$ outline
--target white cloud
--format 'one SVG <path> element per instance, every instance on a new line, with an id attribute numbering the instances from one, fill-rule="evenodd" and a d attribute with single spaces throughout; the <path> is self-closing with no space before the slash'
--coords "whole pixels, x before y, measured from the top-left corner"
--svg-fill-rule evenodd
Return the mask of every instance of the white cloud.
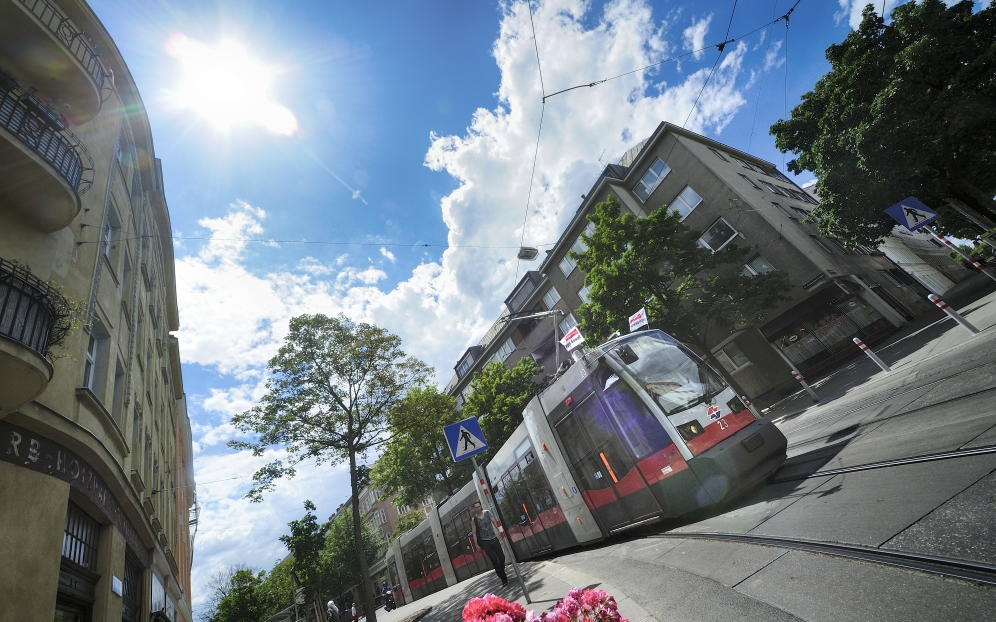
<path id="1" fill-rule="evenodd" d="M 683 47 L 686 51 L 695 51 L 693 55 L 695 59 L 701 59 L 704 55 L 705 38 L 712 18 L 712 13 L 696 22 L 684 30 L 683 35 L 684 42 Z"/>
<path id="2" fill-rule="evenodd" d="M 200 251 L 176 260 L 182 331 L 178 334 L 184 361 L 207 366 L 233 378 L 228 388 L 213 389 L 197 403 L 211 421 L 196 428 L 199 452 L 198 480 L 209 481 L 224 473 L 246 475 L 263 463 L 244 454 L 203 455 L 223 451 L 221 442 L 234 433 L 229 417 L 248 408 L 259 397 L 262 368 L 279 346 L 291 317 L 303 313 L 344 313 L 356 320 L 373 322 L 403 337 L 405 351 L 435 366 L 439 383 L 445 385 L 462 350 L 479 340 L 500 313 L 502 301 L 518 277 L 537 263 L 516 264 L 515 251 L 522 237 L 531 246 L 554 242 L 603 167 L 597 160 L 602 153 L 621 154 L 651 133 L 662 120 L 682 125 L 700 91 L 702 96 L 686 127 L 694 132 L 719 134 L 745 102 L 738 84 L 747 47 L 744 42 L 730 47 L 704 91 L 711 64 L 672 84 L 662 82 L 657 70 L 634 73 L 589 89 L 581 89 L 548 99 L 532 198 L 523 236 L 522 225 L 542 96 L 526 5 L 506 5 L 492 53 L 501 73 L 495 108 L 475 110 L 463 135 L 433 135 L 423 164 L 456 179 L 460 186 L 441 200 L 440 207 L 450 243 L 439 260 L 416 265 L 410 276 L 387 291 L 385 272 L 365 263 L 358 268 L 346 254 L 329 266 L 309 257 L 296 266 L 265 274 L 247 268 L 246 242 L 226 242 L 219 238 L 259 237 L 265 230 L 266 211 L 239 201 L 224 217 L 199 221 L 212 238 Z M 665 39 L 666 26 L 655 22 L 647 0 L 610 0 L 601 15 L 586 15 L 591 5 L 583 0 L 549 0 L 535 8 L 534 19 L 548 92 L 658 63 L 675 44 Z M 194 584 L 201 586 L 215 568 L 241 561 L 269 568 L 282 550 L 275 532 L 222 531 L 233 515 L 276 530 L 301 513 L 267 518 L 238 499 L 249 484 L 236 479 L 232 485 L 213 484 L 199 488 L 198 495 L 216 529 L 206 541 L 198 537 Z M 311 490 L 334 491 L 346 496 L 345 479 L 338 476 L 330 481 L 304 478 L 281 484 L 266 507 L 298 508 Z M 386 248 L 380 253 L 390 261 L 396 258 Z"/>
<path id="3" fill-rule="evenodd" d="M 396 259 L 395 255 L 384 247 L 380 247 L 380 253 L 392 263 L 396 263 Z"/>
<path id="4" fill-rule="evenodd" d="M 870 4 L 869 0 L 837 0 L 841 10 L 835 14 L 835 18 L 838 24 L 846 17 L 851 29 L 857 29 L 862 19 L 862 12 L 867 5 Z M 885 12 L 886 16 L 890 15 L 892 10 L 900 3 L 900 0 L 886 0 L 885 5 Z M 873 3 L 876 13 L 880 14 L 882 4 L 877 2 Z M 891 20 L 887 16 L 887 23 Z"/>
<path id="5" fill-rule="evenodd" d="M 764 70 L 781 67 L 785 61 L 784 55 L 780 55 L 779 52 L 783 42 L 781 41 L 776 41 L 771 45 L 770 45 L 765 54 L 764 65 Z"/>

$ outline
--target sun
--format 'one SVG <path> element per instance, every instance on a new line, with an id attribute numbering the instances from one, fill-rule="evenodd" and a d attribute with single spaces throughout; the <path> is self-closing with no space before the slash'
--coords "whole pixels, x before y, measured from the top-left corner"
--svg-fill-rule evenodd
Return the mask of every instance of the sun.
<path id="1" fill-rule="evenodd" d="M 179 34 L 171 37 L 167 42 L 166 51 L 179 59 L 183 68 L 183 81 L 172 94 L 176 104 L 182 108 L 194 110 L 219 129 L 228 130 L 237 125 L 257 122 L 277 134 L 292 135 L 298 128 L 297 118 L 288 108 L 273 100 L 270 91 L 274 75 L 273 69 L 251 57 L 245 48 L 234 41 L 223 40 L 214 48 Z"/>

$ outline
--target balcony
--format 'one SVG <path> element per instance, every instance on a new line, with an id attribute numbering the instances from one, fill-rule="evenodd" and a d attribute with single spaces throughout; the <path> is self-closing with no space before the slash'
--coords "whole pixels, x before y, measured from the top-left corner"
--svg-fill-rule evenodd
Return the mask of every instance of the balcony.
<path id="1" fill-rule="evenodd" d="M 88 152 L 75 135 L 70 132 L 60 118 L 40 101 L 5 75 L 0 74 L 0 209 L 12 208 L 44 233 L 53 232 L 68 226 L 80 210 L 80 196 L 89 189 L 93 178 L 93 164 Z"/>
<path id="2" fill-rule="evenodd" d="M 53 366 L 46 357 L 50 343 L 61 341 L 69 331 L 69 304 L 58 292 L 22 267 L 0 258 L 0 418 L 42 394 L 52 377 Z"/>
<path id="3" fill-rule="evenodd" d="M 70 105 L 65 114 L 73 124 L 81 124 L 94 118 L 101 108 L 103 90 L 113 82 L 99 60 L 99 52 L 84 33 L 49 0 L 0 0 L 0 57 L 5 57 L 12 62 L 22 84 L 34 87 L 47 96 Z"/>

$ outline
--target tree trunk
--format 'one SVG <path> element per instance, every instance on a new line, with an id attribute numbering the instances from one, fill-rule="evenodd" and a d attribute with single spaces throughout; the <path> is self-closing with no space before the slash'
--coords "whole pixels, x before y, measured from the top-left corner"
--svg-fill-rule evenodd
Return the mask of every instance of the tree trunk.
<path id="1" fill-rule="evenodd" d="M 354 542 L 361 578 L 362 601 L 367 622 L 376 622 L 375 602 L 373 595 L 373 586 L 365 554 L 362 536 L 362 524 L 359 509 L 359 490 L 357 476 L 356 453 L 354 448 L 350 447 L 349 453 L 350 471 L 350 479 L 352 495 L 351 510 L 353 520 Z"/>

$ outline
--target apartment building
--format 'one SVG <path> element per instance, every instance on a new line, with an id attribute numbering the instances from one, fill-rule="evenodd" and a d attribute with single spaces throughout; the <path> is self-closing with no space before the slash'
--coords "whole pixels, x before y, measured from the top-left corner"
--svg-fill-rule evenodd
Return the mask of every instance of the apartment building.
<path id="1" fill-rule="evenodd" d="M 190 572 L 193 549 L 191 523 L 196 518 L 190 423 L 186 412 L 178 341 L 170 334 L 179 328 L 171 231 L 161 170 L 141 96 L 118 49 L 89 6 L 81 0 L 0 0 L 0 444 L 0 621 L 69 620 L 84 622 L 158 620 L 192 622 Z"/>
<path id="2" fill-rule="evenodd" d="M 895 286 L 897 267 L 880 251 L 863 247 L 849 248 L 835 240 L 820 236 L 809 212 L 819 201 L 778 171 L 773 164 L 703 136 L 663 122 L 650 137 L 630 150 L 618 163 L 606 166 L 556 243 L 536 269 L 526 272 L 505 300 L 505 309 L 484 338 L 461 356 L 446 390 L 462 404 L 469 391 L 473 373 L 494 359 L 511 366 L 524 356 L 531 356 L 543 369 L 541 376 L 551 373 L 570 356 L 558 339 L 576 323 L 573 313 L 588 297 L 583 275 L 568 252 L 585 250 L 581 234 L 591 225 L 586 218 L 597 204 L 613 194 L 624 209 L 642 218 L 664 204 L 681 212 L 685 224 L 701 233 L 700 245 L 716 251 L 731 243 L 752 249 L 742 269 L 746 275 L 778 269 L 787 273 L 793 286 L 789 300 L 770 310 L 762 324 L 725 334 L 712 331 L 710 350 L 751 397 L 769 401 L 798 387 L 790 373 L 791 367 L 811 376 L 855 352 L 854 335 L 871 344 L 915 317 L 922 309 L 920 291 L 903 283 Z M 539 313 L 558 310 L 550 316 L 508 321 L 508 314 Z"/>

